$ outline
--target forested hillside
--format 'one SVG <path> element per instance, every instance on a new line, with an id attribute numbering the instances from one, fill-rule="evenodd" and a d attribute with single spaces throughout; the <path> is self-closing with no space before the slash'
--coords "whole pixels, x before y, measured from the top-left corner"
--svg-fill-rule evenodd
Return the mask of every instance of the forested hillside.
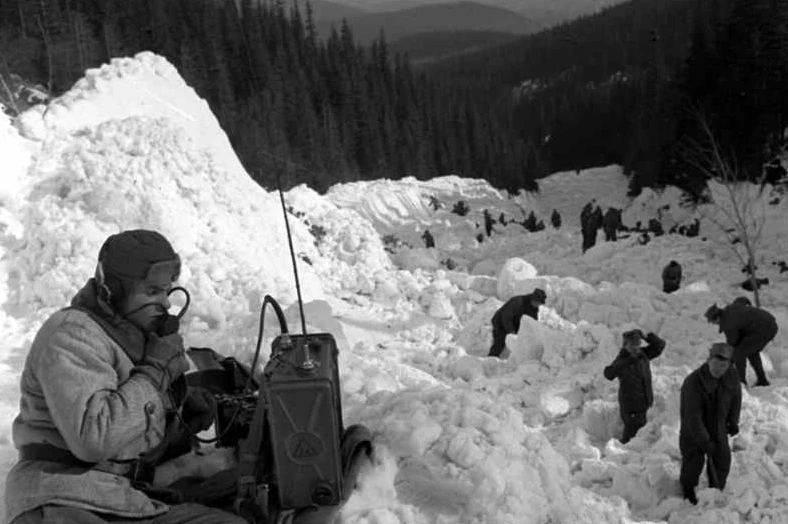
<path id="1" fill-rule="evenodd" d="M 741 168 L 742 176 L 757 177 L 763 164 L 783 145 L 782 136 L 788 114 L 788 2 L 768 0 L 633 0 L 591 16 L 496 47 L 435 64 L 430 73 L 463 84 L 473 84 L 489 98 L 508 100 L 519 137 L 534 144 L 551 171 L 614 163 L 623 164 L 632 177 L 633 192 L 645 185 L 677 183 L 690 188 L 692 179 L 708 175 L 688 161 L 707 140 L 698 130 L 698 118 L 707 120 L 719 145 Z"/>
<path id="2" fill-rule="evenodd" d="M 179 0 L 69 0 L 6 0 L 0 4 L 0 79 L 15 74 L 45 85 L 55 95 L 69 88 L 89 68 L 145 49 L 159 53 L 175 64 L 189 84 L 208 101 L 243 163 L 265 186 L 307 183 L 319 191 L 339 181 L 410 176 L 422 178 L 446 174 L 484 178 L 505 189 L 535 188 L 535 179 L 555 171 L 618 163 L 630 174 L 633 194 L 644 186 L 675 184 L 695 192 L 717 167 L 698 160 L 713 139 L 726 160 L 738 168 L 740 177 L 758 178 L 764 165 L 784 147 L 784 131 L 788 123 L 788 0 L 634 0 L 540 33 L 489 46 L 486 33 L 480 51 L 438 60 L 430 53 L 415 67 L 380 37 L 369 47 L 359 45 L 347 23 L 320 40 L 309 4 L 303 12 L 286 6 L 285 0 L 225 2 L 190 0 L 187 10 Z M 437 53 L 465 35 L 427 34 L 416 40 Z"/>
<path id="3" fill-rule="evenodd" d="M 496 186 L 512 190 L 533 188 L 537 177 L 545 174 L 532 147 L 510 135 L 508 122 L 494 117 L 492 105 L 473 97 L 463 86 L 415 75 L 408 63 L 390 52 L 382 40 L 365 49 L 358 45 L 346 24 L 324 41 L 318 40 L 309 6 L 304 13 L 286 8 L 283 2 L 218 3 L 212 0 L 191 0 L 187 10 L 179 0 L 108 0 L 104 1 L 10 0 L 0 3 L 0 49 L 4 58 L 0 74 L 14 73 L 46 85 L 55 95 L 67 89 L 91 67 L 96 67 L 114 57 L 131 55 L 144 49 L 159 53 L 176 65 L 188 83 L 209 102 L 244 165 L 264 186 L 273 187 L 279 177 L 285 188 L 303 182 L 320 191 L 339 181 L 407 176 L 428 177 L 451 173 L 487 179 Z"/>

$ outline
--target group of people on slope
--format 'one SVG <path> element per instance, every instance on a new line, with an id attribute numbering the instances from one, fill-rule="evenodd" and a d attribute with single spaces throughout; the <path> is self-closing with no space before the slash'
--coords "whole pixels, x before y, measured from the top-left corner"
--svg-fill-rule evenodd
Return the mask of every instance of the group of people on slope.
<path id="1" fill-rule="evenodd" d="M 763 308 L 754 307 L 746 297 L 739 297 L 723 309 L 714 304 L 704 314 L 708 321 L 719 326 L 727 341 L 713 343 L 703 364 L 687 376 L 682 383 L 680 399 L 680 429 L 679 446 L 682 458 L 680 481 L 684 497 L 694 504 L 698 503 L 695 492 L 704 464 L 707 468 L 709 486 L 723 490 L 730 470 L 731 452 L 728 437 L 738 434 L 741 405 L 741 384 L 746 385 L 746 364 L 749 359 L 757 377 L 756 387 L 770 385 L 763 368 L 760 353 L 777 334 L 778 328 L 774 316 Z M 602 372 L 606 379 L 619 381 L 618 398 L 620 416 L 624 426 L 620 441 L 628 443 L 647 422 L 646 414 L 654 401 L 650 361 L 662 354 L 666 344 L 657 334 L 635 329 L 623 333 L 621 349 L 615 358 Z M 529 294 L 511 298 L 492 316 L 493 343 L 488 356 L 500 356 L 505 346 L 505 338 L 508 333 L 517 333 L 523 314 L 538 320 L 538 310 L 546 301 L 546 293 L 539 288 Z M 662 274 L 667 282 L 665 292 L 676 290 L 681 279 L 680 266 L 672 261 Z"/>

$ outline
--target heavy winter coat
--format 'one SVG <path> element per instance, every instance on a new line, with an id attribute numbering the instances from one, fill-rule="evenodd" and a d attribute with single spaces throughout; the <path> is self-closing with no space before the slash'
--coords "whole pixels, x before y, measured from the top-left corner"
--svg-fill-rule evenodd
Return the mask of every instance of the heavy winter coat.
<path id="1" fill-rule="evenodd" d="M 680 264 L 677 263 L 673 264 L 669 264 L 665 266 L 662 272 L 663 288 L 663 292 L 670 293 L 679 289 L 682 278 L 682 268 Z"/>
<path id="2" fill-rule="evenodd" d="M 612 363 L 604 369 L 603 374 L 609 380 L 619 379 L 619 388 L 618 397 L 620 409 L 624 413 L 629 413 L 648 410 L 653 403 L 653 397 L 652 378 L 650 366 L 650 361 L 661 354 L 665 346 L 665 341 L 650 332 L 647 336 L 648 346 L 642 349 L 635 357 L 627 349 L 622 349 Z"/>
<path id="3" fill-rule="evenodd" d="M 709 370 L 708 365 L 704 363 L 701 367 L 692 372 L 682 383 L 680 398 L 680 437 L 702 449 L 710 442 L 727 446 L 727 436 L 732 428 L 738 428 L 742 400 L 741 387 L 736 369 L 732 366 L 718 379 L 714 379 Z"/>
<path id="4" fill-rule="evenodd" d="M 778 329 L 775 317 L 766 310 L 738 303 L 733 303 L 722 310 L 719 322 L 720 332 L 725 334 L 727 343 L 733 347 L 736 354 L 747 356 L 763 349 L 767 343 L 776 336 Z"/>
<path id="5" fill-rule="evenodd" d="M 531 293 L 527 295 L 521 295 L 513 297 L 497 310 L 492 319 L 493 327 L 497 326 L 507 334 L 516 333 L 519 331 L 521 319 L 522 315 L 527 315 L 538 321 L 538 307 L 534 307 L 531 303 L 533 297 Z"/>
<path id="6" fill-rule="evenodd" d="M 29 444 L 46 444 L 70 451 L 78 460 L 93 463 L 134 459 L 158 445 L 165 434 L 165 408 L 163 396 L 143 374 L 132 374 L 133 362 L 128 353 L 141 355 L 144 348 L 144 337 L 141 332 L 127 331 L 110 336 L 91 315 L 82 310 L 70 308 L 55 312 L 41 327 L 34 340 L 25 362 L 21 380 L 20 412 L 13 423 L 13 441 L 17 448 Z M 6 518 L 8 522 L 24 512 L 46 504 L 66 505 L 128 518 L 151 517 L 167 511 L 167 506 L 132 488 L 128 479 L 96 469 L 40 460 L 20 460 L 8 474 L 5 493 Z M 94 286 L 91 280 L 78 296 L 90 300 L 95 304 Z M 128 352 L 117 341 L 126 343 Z"/>

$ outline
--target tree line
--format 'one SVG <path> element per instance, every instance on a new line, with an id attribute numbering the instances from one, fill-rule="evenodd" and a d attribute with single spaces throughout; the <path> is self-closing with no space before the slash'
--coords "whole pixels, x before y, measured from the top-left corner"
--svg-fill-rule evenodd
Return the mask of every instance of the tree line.
<path id="1" fill-rule="evenodd" d="M 290 187 L 304 182 L 320 192 L 340 181 L 411 176 L 423 179 L 445 174 L 485 178 L 495 186 L 513 191 L 536 188 L 536 179 L 547 174 L 534 146 L 513 134 L 511 120 L 501 117 L 495 102 L 476 98 L 468 86 L 415 72 L 406 57 L 390 52 L 383 34 L 369 47 L 358 46 L 346 22 L 323 41 L 317 37 L 311 8 L 287 7 L 282 0 L 223 2 L 211 0 L 9 0 L 0 4 L 0 45 L 5 69 L 45 85 L 54 96 L 65 91 L 90 68 L 99 66 L 114 57 L 132 55 L 145 49 L 166 57 L 200 96 L 207 100 L 243 164 L 261 185 Z"/>
<path id="2" fill-rule="evenodd" d="M 630 189 L 634 195 L 641 187 L 674 184 L 696 192 L 712 170 L 696 165 L 694 150 L 708 146 L 702 122 L 708 123 L 714 137 L 744 178 L 759 179 L 761 167 L 785 146 L 782 136 L 788 122 L 788 2 L 777 0 L 634 0 L 608 8 L 596 15 L 585 17 L 480 53 L 436 64 L 432 72 L 459 81 L 476 82 L 480 90 L 495 90 L 499 98 L 510 98 L 515 130 L 521 138 L 536 145 L 538 153 L 549 172 L 615 163 L 623 165 L 630 177 Z"/>

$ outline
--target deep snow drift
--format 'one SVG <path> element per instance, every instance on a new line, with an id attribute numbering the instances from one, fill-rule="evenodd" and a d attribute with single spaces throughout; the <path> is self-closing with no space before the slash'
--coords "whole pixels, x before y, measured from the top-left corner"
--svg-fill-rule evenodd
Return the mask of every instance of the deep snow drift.
<path id="1" fill-rule="evenodd" d="M 707 306 L 747 294 L 737 285 L 745 278 L 727 240 L 706 218 L 718 213 L 710 206 L 696 212 L 704 219 L 700 238 L 666 235 L 640 246 L 634 236 L 598 245 L 582 255 L 577 220 L 582 206 L 595 196 L 602 205 L 624 206 L 628 225 L 660 215 L 667 226 L 695 217 L 695 211 L 681 208 L 677 191 L 645 192 L 631 203 L 625 194 L 626 180 L 615 165 L 577 173 L 558 173 L 543 181 L 541 194 L 509 196 L 481 181 L 442 175 L 425 182 L 411 178 L 336 185 L 324 197 L 303 186 L 286 192 L 309 328 L 333 333 L 339 342 L 345 420 L 365 424 L 375 432 L 376 461 L 343 511 L 343 523 L 413 523 L 788 522 L 788 366 L 788 284 L 776 265 L 786 244 L 785 202 L 769 188 L 756 200 L 767 221 L 758 266 L 771 283 L 762 291 L 763 304 L 777 316 L 782 331 L 766 351 L 772 386 L 745 392 L 740 436 L 735 437 L 733 466 L 726 492 L 699 489 L 700 506 L 693 507 L 678 497 L 678 388 L 683 378 L 704 360 L 708 346 L 721 337 L 702 317 Z M 184 324 L 186 342 L 251 360 L 262 297 L 268 293 L 285 305 L 292 330 L 298 325 L 293 280 L 279 195 L 259 188 L 244 172 L 212 113 L 167 61 L 148 52 L 92 70 L 65 95 L 12 121 L 0 117 L 0 154 L 5 163 L 0 175 L 0 330 L 0 479 L 15 459 L 9 428 L 18 404 L 18 380 L 29 344 L 43 319 L 66 302 L 93 272 L 98 249 L 106 236 L 121 229 L 142 227 L 158 229 L 170 239 L 185 263 L 181 281 L 194 299 Z M 614 438 L 620 434 L 615 384 L 604 379 L 601 371 L 617 353 L 621 332 L 634 327 L 655 331 L 669 342 L 664 354 L 653 363 L 655 400 L 647 426 L 625 447 Z M 503 300 L 541 285 L 549 296 L 538 322 L 525 318 L 518 336 L 510 336 L 508 360 L 485 358 L 491 341 L 489 318 Z M 532 210 L 545 219 L 554 208 L 562 213 L 565 227 L 529 233 L 517 222 L 497 223 L 490 238 L 483 236 L 483 210 L 520 221 Z M 685 267 L 684 287 L 670 296 L 660 292 L 660 269 L 673 258 Z M 459 199 L 469 204 L 470 213 L 462 217 L 450 211 Z M 427 250 L 420 237 L 428 228 L 437 246 Z M 277 333 L 267 330 L 265 345 Z"/>

